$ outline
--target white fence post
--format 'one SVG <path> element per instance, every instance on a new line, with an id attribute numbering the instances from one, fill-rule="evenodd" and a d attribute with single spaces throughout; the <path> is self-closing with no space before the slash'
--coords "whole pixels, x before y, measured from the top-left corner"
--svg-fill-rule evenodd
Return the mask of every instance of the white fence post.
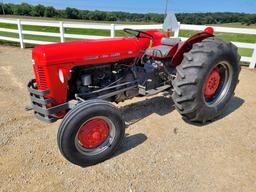
<path id="1" fill-rule="evenodd" d="M 23 38 L 22 29 L 21 20 L 19 19 L 17 19 L 18 32 L 19 36 L 20 46 L 23 50 L 25 48 Z"/>
<path id="2" fill-rule="evenodd" d="M 256 43 L 255 46 L 252 57 L 252 60 L 250 64 L 249 68 L 254 69 L 256 65 Z"/>
<path id="3" fill-rule="evenodd" d="M 180 27 L 180 25 L 181 27 L 180 22 L 178 22 L 178 28 L 174 33 L 174 37 L 179 37 Z"/>
<path id="4" fill-rule="evenodd" d="M 111 24 L 111 38 L 114 38 L 115 36 L 115 24 Z"/>
<path id="5" fill-rule="evenodd" d="M 59 28 L 60 32 L 60 38 L 61 42 L 65 42 L 64 31 L 64 26 L 62 21 L 59 22 L 60 30 Z"/>

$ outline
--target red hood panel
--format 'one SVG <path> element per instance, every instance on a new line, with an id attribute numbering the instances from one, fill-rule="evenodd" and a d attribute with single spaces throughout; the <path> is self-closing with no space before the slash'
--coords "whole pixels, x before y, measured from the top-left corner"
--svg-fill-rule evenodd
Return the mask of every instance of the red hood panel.
<path id="1" fill-rule="evenodd" d="M 38 65 L 50 65 L 67 63 L 90 64 L 112 62 L 127 58 L 136 57 L 141 53 L 141 51 L 147 48 L 149 44 L 149 39 L 125 38 L 110 38 L 112 39 L 91 40 L 87 40 L 75 42 L 71 42 L 61 43 L 46 45 L 40 45 L 33 49 L 32 56 Z"/>

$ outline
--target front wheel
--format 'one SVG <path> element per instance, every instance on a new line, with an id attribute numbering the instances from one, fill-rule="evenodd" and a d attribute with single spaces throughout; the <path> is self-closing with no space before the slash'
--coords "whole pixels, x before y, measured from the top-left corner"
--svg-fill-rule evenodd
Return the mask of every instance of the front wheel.
<path id="1" fill-rule="evenodd" d="M 173 83 L 174 90 L 173 94 L 173 98 L 176 108 L 185 119 L 189 121 L 203 123 L 213 120 L 222 114 L 233 95 L 237 84 L 240 71 L 240 57 L 237 52 L 237 48 L 233 44 L 214 37 L 206 39 L 199 43 L 194 44 L 192 49 L 187 53 L 184 54 L 184 58 L 181 64 L 177 68 L 177 76 Z"/>
<path id="2" fill-rule="evenodd" d="M 101 162 L 109 158 L 118 148 L 121 144 L 124 137 L 125 131 L 125 124 L 122 118 L 119 110 L 111 104 L 105 101 L 101 100 L 89 100 L 78 105 L 66 115 L 62 122 L 58 131 L 57 139 L 59 148 L 64 157 L 69 161 L 75 164 L 83 167 L 96 164 Z"/>

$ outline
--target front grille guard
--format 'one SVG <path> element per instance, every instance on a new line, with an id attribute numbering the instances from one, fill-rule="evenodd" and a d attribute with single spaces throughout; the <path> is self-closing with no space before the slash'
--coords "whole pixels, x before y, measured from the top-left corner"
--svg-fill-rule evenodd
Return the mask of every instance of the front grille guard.
<path id="1" fill-rule="evenodd" d="M 56 106 L 55 101 L 50 98 L 45 97 L 50 94 L 50 90 L 38 90 L 35 79 L 33 79 L 28 83 L 27 88 L 29 92 L 32 104 L 31 109 L 35 111 L 34 112 L 37 118 L 44 121 L 51 123 L 57 121 L 59 118 L 55 115 L 60 112 L 64 112 L 64 115 L 67 110 L 72 109 L 81 102 L 85 100 L 81 98 L 89 93 L 81 94 L 77 94 L 75 100 L 71 100 L 65 103 Z M 138 87 L 137 81 L 133 81 L 128 84 L 131 86 L 123 88 L 119 90 L 104 94 L 93 97 L 87 99 L 107 99 L 124 92 Z M 111 88 L 106 88 L 109 89 Z"/>
<path id="2" fill-rule="evenodd" d="M 32 109 L 34 110 L 35 116 L 39 119 L 47 122 L 52 123 L 58 120 L 60 118 L 55 117 L 54 114 L 65 111 L 68 109 L 70 109 L 69 103 L 66 103 L 52 107 L 48 107 L 49 105 L 53 105 L 54 104 L 54 100 L 49 98 L 49 99 L 44 97 L 50 93 L 50 91 L 48 90 L 44 90 L 42 91 L 37 89 L 36 85 L 36 81 L 37 80 L 33 79 L 28 83 L 27 88 L 29 92 L 32 104 Z"/>

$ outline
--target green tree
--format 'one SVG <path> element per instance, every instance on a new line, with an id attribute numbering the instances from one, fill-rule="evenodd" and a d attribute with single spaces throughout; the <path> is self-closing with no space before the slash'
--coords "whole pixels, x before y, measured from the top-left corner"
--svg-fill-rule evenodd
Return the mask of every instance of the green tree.
<path id="1" fill-rule="evenodd" d="M 76 8 L 71 8 L 67 7 L 65 11 L 66 14 L 66 18 L 73 19 L 79 19 L 80 18 L 80 14 L 79 10 L 75 9 Z"/>
<path id="2" fill-rule="evenodd" d="M 32 6 L 26 3 L 22 3 L 22 4 L 15 6 L 14 10 L 14 14 L 17 15 L 27 16 L 31 16 L 32 8 Z"/>
<path id="3" fill-rule="evenodd" d="M 54 7 L 50 6 L 45 8 L 44 16 L 47 17 L 54 17 L 58 15 L 56 9 Z"/>
<path id="4" fill-rule="evenodd" d="M 32 16 L 36 16 L 43 17 L 45 13 L 45 6 L 44 6 L 40 4 L 35 6 L 32 8 Z"/>
<path id="5" fill-rule="evenodd" d="M 106 18 L 104 18 L 108 21 L 117 21 L 117 16 L 114 14 L 110 12 L 109 12 L 107 13 L 106 14 Z"/>

